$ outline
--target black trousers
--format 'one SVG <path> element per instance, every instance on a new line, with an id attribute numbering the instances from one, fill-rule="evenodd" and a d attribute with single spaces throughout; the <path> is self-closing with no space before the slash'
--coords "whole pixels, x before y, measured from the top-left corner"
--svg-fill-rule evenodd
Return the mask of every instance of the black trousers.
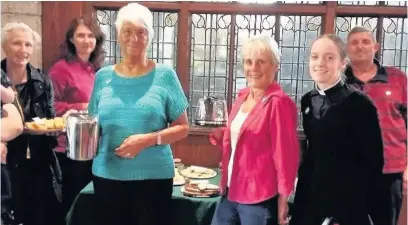
<path id="1" fill-rule="evenodd" d="M 7 167 L 10 173 L 10 177 L 12 194 L 12 206 L 15 211 L 16 222 L 26 225 L 59 225 L 64 224 L 64 217 L 62 213 L 61 204 L 56 196 L 53 184 L 53 176 L 49 166 L 41 165 L 41 166 L 33 164 L 30 160 L 28 160 L 18 165 L 8 165 Z"/>
<path id="2" fill-rule="evenodd" d="M 370 198 L 374 201 L 370 205 L 370 216 L 372 219 L 374 225 L 396 225 L 398 220 L 402 204 L 402 173 L 395 173 L 393 174 L 384 174 L 381 181 L 376 190 L 379 194 Z"/>
<path id="3" fill-rule="evenodd" d="M 9 172 L 6 165 L 5 164 L 1 164 L 1 222 L 6 225 L 8 224 L 12 224 L 13 218 L 13 210 L 11 199 L 12 201 L 11 190 L 11 185 Z"/>
<path id="4" fill-rule="evenodd" d="M 86 161 L 77 161 L 67 158 L 66 153 L 57 152 L 56 154 L 60 164 L 62 173 L 62 183 L 63 181 L 62 190 L 62 202 L 63 212 L 65 216 L 71 207 L 73 202 L 81 190 L 88 184 L 92 181 L 92 160 Z"/>
<path id="5" fill-rule="evenodd" d="M 173 179 L 148 180 L 128 181 L 119 181 L 101 178 L 94 176 L 94 189 L 98 204 L 99 212 L 99 225 L 167 225 L 172 219 L 172 211 L 171 200 L 173 187 Z"/>

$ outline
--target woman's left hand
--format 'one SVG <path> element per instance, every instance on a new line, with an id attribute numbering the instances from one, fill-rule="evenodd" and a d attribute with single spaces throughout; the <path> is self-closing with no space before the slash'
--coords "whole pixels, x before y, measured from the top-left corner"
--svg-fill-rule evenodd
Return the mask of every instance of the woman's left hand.
<path id="1" fill-rule="evenodd" d="M 284 225 L 289 223 L 288 213 L 289 211 L 288 200 L 286 200 L 289 198 L 281 195 L 279 195 L 278 200 L 278 224 L 280 225 Z"/>
<path id="2" fill-rule="evenodd" d="M 115 154 L 123 158 L 133 158 L 137 156 L 141 151 L 149 146 L 149 136 L 146 134 L 137 134 L 129 137 L 125 139 L 121 145 L 119 147 L 115 149 Z"/>

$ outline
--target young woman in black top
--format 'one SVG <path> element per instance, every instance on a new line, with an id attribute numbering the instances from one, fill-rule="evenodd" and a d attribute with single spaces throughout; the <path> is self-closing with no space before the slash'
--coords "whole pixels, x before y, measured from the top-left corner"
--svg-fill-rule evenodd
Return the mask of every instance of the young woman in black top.
<path id="1" fill-rule="evenodd" d="M 383 163 L 383 146 L 376 108 L 370 100 L 362 93 L 343 82 L 341 75 L 346 65 L 346 55 L 343 41 L 339 37 L 332 35 L 322 35 L 312 44 L 309 64 L 310 74 L 316 85 L 315 89 L 302 96 L 301 105 L 304 131 L 308 144 L 302 155 L 302 161 L 298 175 L 298 182 L 295 197 L 291 225 L 318 225 L 330 220 L 341 225 L 365 225 L 370 223 L 367 207 L 369 198 L 375 197 L 372 188 L 380 177 L 382 173 Z"/>

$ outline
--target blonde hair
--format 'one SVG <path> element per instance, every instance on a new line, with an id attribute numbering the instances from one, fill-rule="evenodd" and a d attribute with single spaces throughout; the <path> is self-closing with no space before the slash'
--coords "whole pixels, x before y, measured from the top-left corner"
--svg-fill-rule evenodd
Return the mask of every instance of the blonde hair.
<path id="1" fill-rule="evenodd" d="M 10 22 L 12 23 L 8 23 L 2 28 L 1 32 L 1 36 L 2 40 L 1 41 L 1 45 L 3 46 L 8 42 L 9 38 L 9 33 L 14 30 L 23 30 L 23 31 L 28 33 L 31 34 L 34 42 L 34 46 L 39 46 L 41 43 L 41 39 L 39 34 L 35 31 L 30 28 L 27 24 L 20 22 Z"/>
<path id="2" fill-rule="evenodd" d="M 117 18 L 115 24 L 118 34 L 120 33 L 122 27 L 124 22 L 128 21 L 134 24 L 136 23 L 140 23 L 145 27 L 148 32 L 149 43 L 150 43 L 154 35 L 153 24 L 153 16 L 150 10 L 146 7 L 137 3 L 131 3 L 123 7 L 118 11 Z"/>
<path id="3" fill-rule="evenodd" d="M 277 65 L 279 65 L 281 56 L 279 49 L 279 47 L 275 40 L 270 37 L 271 36 L 263 35 L 257 35 L 252 37 L 251 37 L 244 43 L 243 48 L 243 53 L 245 54 L 246 52 L 255 50 L 258 51 L 266 51 L 270 53 L 271 55 L 271 60 L 272 64 Z"/>

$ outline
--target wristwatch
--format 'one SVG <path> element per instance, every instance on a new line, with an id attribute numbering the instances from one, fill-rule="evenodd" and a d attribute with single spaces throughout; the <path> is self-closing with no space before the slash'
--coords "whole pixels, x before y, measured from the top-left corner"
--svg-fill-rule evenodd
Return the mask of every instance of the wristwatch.
<path id="1" fill-rule="evenodd" d="M 160 132 L 157 132 L 157 145 L 161 145 L 162 143 L 162 141 Z"/>

